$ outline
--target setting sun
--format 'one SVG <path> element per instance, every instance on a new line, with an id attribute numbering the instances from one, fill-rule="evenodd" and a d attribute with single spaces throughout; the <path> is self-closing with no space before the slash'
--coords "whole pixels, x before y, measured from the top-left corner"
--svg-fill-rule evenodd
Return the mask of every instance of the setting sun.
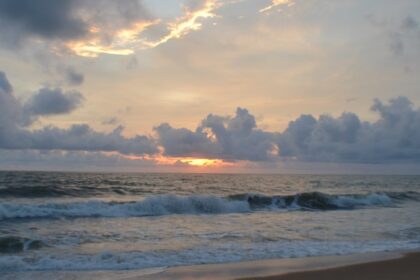
<path id="1" fill-rule="evenodd" d="M 193 158 L 189 158 L 185 159 L 181 159 L 180 161 L 183 163 L 185 163 L 192 166 L 198 166 L 202 167 L 207 166 L 218 166 L 224 163 L 223 162 L 223 161 L 215 159 L 211 159 Z"/>

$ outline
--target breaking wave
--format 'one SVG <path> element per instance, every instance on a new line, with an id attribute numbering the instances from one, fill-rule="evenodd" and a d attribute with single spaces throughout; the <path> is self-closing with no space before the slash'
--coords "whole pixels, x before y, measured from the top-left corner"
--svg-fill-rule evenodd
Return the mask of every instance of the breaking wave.
<path id="1" fill-rule="evenodd" d="M 35 240 L 27 238 L 12 236 L 6 236 L 4 237 L 0 237 L 0 253 L 16 253 L 25 251 L 30 250 L 38 249 L 44 246 L 43 242 L 38 240 Z"/>
<path id="2" fill-rule="evenodd" d="M 133 251 L 129 252 L 105 251 L 95 254 L 45 254 L 32 257 L 20 255 L 0 255 L 0 272 L 27 271 L 79 271 L 140 269 L 211 263 L 224 263 L 275 258 L 293 258 L 315 256 L 340 255 L 370 252 L 382 252 L 386 250 L 413 250 L 419 248 L 419 242 L 409 241 L 371 240 L 373 241 L 280 241 L 263 243 L 241 244 L 229 243 L 229 253 L 226 253 L 226 246 L 209 247 L 203 246 L 185 249 L 178 251 L 171 250 L 153 251 Z"/>
<path id="3" fill-rule="evenodd" d="M 269 196 L 251 193 L 232 195 L 225 197 L 206 195 L 179 196 L 175 195 L 163 195 L 149 196 L 142 200 L 129 202 L 110 202 L 94 200 L 79 202 L 36 204 L 6 203 L 0 203 L 0 220 L 22 218 L 67 218 L 90 217 L 123 217 L 146 216 L 155 216 L 175 214 L 211 214 L 238 213 L 258 211 L 299 210 L 329 210 L 352 209 L 367 207 L 381 207 L 392 206 L 404 200 L 419 200 L 420 193 L 379 193 L 334 195 L 318 192 L 309 192 L 283 196 Z"/>

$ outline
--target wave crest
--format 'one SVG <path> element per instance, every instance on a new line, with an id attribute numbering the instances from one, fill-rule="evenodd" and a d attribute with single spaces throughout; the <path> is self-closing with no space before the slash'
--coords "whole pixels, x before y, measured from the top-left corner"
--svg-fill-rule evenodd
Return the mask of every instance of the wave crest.
<path id="1" fill-rule="evenodd" d="M 309 192 L 283 196 L 270 196 L 249 193 L 233 195 L 226 197 L 222 197 L 210 195 L 195 195 L 189 196 L 163 195 L 149 196 L 142 200 L 129 202 L 109 202 L 94 200 L 81 202 L 38 204 L 22 204 L 4 203 L 0 204 L 0 219 L 31 218 L 57 218 L 66 217 L 70 218 L 85 217 L 119 217 L 142 216 L 154 216 L 176 214 L 208 214 L 239 213 L 263 210 L 267 211 L 284 210 L 328 210 L 351 209 L 363 207 L 371 207 L 390 206 L 402 200 L 413 199 L 420 194 L 405 195 L 394 193 L 390 194 L 384 193 L 356 194 L 334 195 L 318 192 Z"/>

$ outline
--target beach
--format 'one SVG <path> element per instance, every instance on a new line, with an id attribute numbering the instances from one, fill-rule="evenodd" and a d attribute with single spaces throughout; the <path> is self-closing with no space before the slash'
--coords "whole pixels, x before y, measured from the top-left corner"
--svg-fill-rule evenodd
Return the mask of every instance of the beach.
<path id="1" fill-rule="evenodd" d="M 241 278 L 241 280 L 301 280 L 316 279 L 331 280 L 335 279 L 348 280 L 357 278 L 359 280 L 370 280 L 374 279 L 389 280 L 399 279 L 400 280 L 413 280 L 420 279 L 420 253 L 411 253 L 400 258 L 388 260 L 364 263 L 334 268 L 290 273 L 280 275 L 263 277 Z"/>
<path id="2" fill-rule="evenodd" d="M 398 252 L 383 252 L 379 253 L 373 253 L 339 256 L 329 256 L 291 259 L 276 259 L 227 264 L 192 266 L 172 268 L 155 274 L 145 275 L 138 277 L 127 278 L 126 280 L 132 280 L 143 279 L 152 280 L 161 279 L 165 280 L 174 279 L 223 280 L 272 280 L 279 279 L 283 280 L 330 279 L 358 279 L 362 280 L 379 279 L 398 279 L 409 280 L 420 279 L 420 252 L 414 252 L 406 253 Z"/>

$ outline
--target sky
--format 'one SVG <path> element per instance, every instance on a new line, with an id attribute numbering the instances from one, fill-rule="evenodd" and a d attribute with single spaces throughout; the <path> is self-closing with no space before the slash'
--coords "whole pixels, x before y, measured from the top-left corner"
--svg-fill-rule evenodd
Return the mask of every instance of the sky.
<path id="1" fill-rule="evenodd" d="M 420 173 L 420 2 L 416 0 L 174 0 L 19 0 L 0 0 L 0 169 L 15 170 L 121 171 L 140 172 L 218 172 L 317 173 Z"/>

